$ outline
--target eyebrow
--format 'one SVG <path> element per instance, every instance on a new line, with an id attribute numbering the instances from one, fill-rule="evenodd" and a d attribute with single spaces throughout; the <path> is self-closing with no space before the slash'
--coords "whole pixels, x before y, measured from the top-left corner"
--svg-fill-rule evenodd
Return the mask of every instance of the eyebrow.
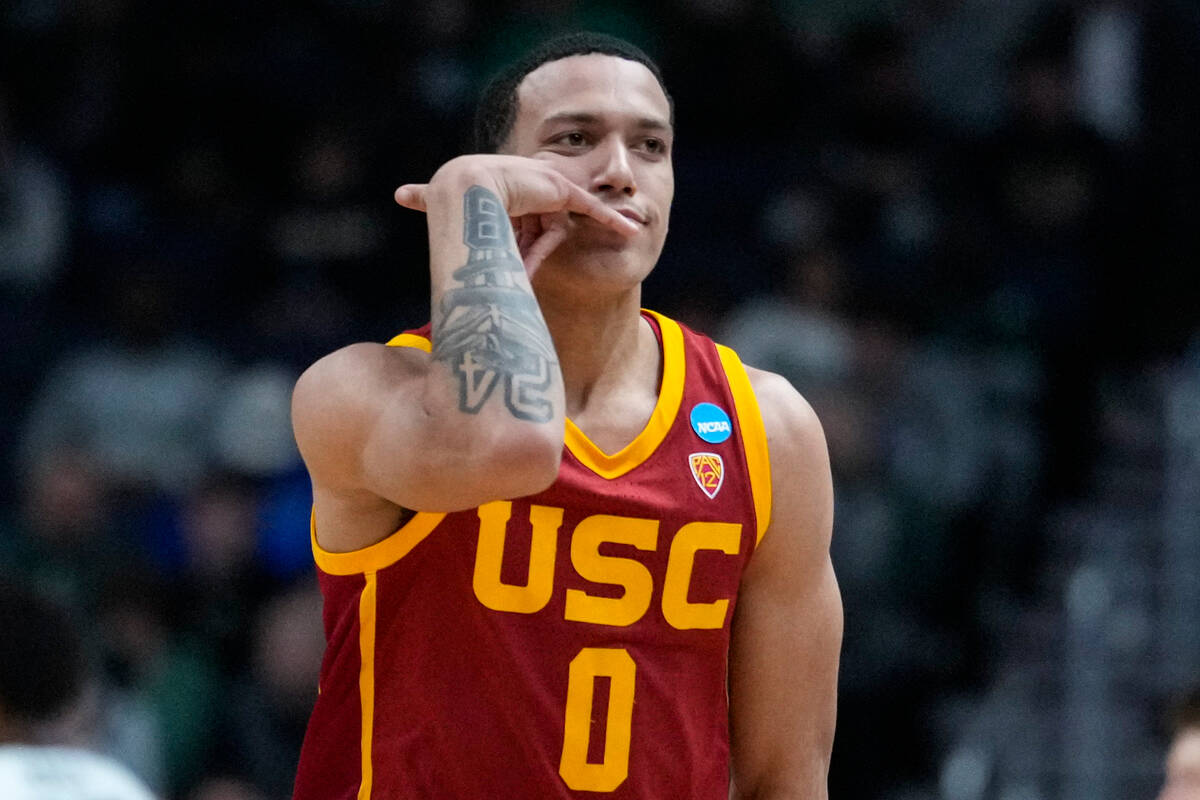
<path id="1" fill-rule="evenodd" d="M 594 113 L 586 112 L 562 112 L 546 118 L 541 125 L 545 126 L 565 122 L 585 125 L 593 125 L 602 122 L 602 116 Z M 641 130 L 669 132 L 672 130 L 669 124 L 660 119 L 652 117 L 639 117 L 635 122 L 636 127 Z"/>

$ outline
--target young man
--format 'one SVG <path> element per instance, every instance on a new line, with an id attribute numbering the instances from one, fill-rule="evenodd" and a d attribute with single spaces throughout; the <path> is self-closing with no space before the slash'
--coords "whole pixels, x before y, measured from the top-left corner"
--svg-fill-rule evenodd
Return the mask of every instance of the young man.
<path id="1" fill-rule="evenodd" d="M 1164 785 L 1159 795 L 1159 800 L 1200 800 L 1200 686 L 1193 689 L 1176 704 L 1172 716 L 1172 740 L 1166 757 Z"/>
<path id="2" fill-rule="evenodd" d="M 369 798 L 826 798 L 842 623 L 840 597 L 828 555 L 833 496 L 824 437 L 810 407 L 781 377 L 742 367 L 735 354 L 659 315 L 640 310 L 640 286 L 662 251 L 673 193 L 673 109 L 655 66 L 644 54 L 620 40 L 582 34 L 550 42 L 500 76 L 484 95 L 476 128 L 484 154 L 456 157 L 425 183 L 398 188 L 396 201 L 428 215 L 432 288 L 432 325 L 382 344 L 354 344 L 319 361 L 297 382 L 294 428 L 314 485 L 313 546 L 326 603 L 327 654 L 297 778 L 295 799 Z"/>

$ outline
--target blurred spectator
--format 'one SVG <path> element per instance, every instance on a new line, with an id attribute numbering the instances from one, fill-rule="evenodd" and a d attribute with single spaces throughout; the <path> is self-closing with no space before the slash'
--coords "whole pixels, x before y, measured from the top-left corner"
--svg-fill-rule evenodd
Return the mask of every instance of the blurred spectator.
<path id="1" fill-rule="evenodd" d="M 166 529 L 158 532 L 166 538 L 158 543 L 164 567 L 172 576 L 181 600 L 182 617 L 175 622 L 202 643 L 209 659 L 216 663 L 228 674 L 235 673 L 250 655 L 253 620 L 258 608 L 277 588 L 257 560 L 260 493 L 256 485 L 243 477 L 227 474 L 213 474 L 187 495 Z"/>
<path id="2" fill-rule="evenodd" d="M 1128 268 L 1121 259 L 1128 244 L 1115 237 L 1122 207 L 1110 148 L 1080 121 L 1074 101 L 1076 81 L 1070 58 L 1076 32 L 1074 16 L 1064 6 L 1052 5 L 1015 56 L 1010 88 L 1012 118 L 996 134 L 980 161 L 990 173 L 991 211 L 999 239 L 993 251 L 988 292 L 993 304 L 1000 296 L 1025 307 L 1024 341 L 1043 361 L 1048 382 L 1041 411 L 1043 430 L 1048 437 L 1045 489 L 1054 496 L 1076 496 L 1087 479 L 1086 466 L 1095 455 L 1094 410 L 1087 388 L 1096 378 L 1104 332 L 1100 325 L 1098 300 L 1104 276 Z"/>
<path id="3" fill-rule="evenodd" d="M 43 740 L 40 727 L 61 715 L 77 701 L 87 680 L 88 664 L 82 638 L 66 611 L 21 585 L 5 582 L 0 583 L 0 670 L 0 796 L 10 800 L 153 800 L 150 791 L 119 763 L 92 752 Z"/>
<path id="4" fill-rule="evenodd" d="M 265 335 L 288 351 L 316 346 L 340 346 L 352 341 L 350 312 L 342 298 L 357 297 L 361 308 L 373 318 L 394 311 L 393 286 L 399 286 L 398 294 L 405 290 L 404 283 L 385 271 L 387 249 L 390 243 L 389 190 L 376 186 L 366 142 L 360 129 L 348 120 L 326 119 L 301 132 L 290 159 L 287 186 L 262 225 L 266 258 L 273 268 L 259 302 L 267 306 L 255 310 L 256 323 Z M 261 357 L 278 358 L 277 353 L 258 348 L 253 351 Z"/>
<path id="5" fill-rule="evenodd" d="M 1172 713 L 1171 726 L 1171 740 L 1165 763 L 1165 778 L 1158 800 L 1200 800 L 1200 686 L 1180 699 Z"/>
<path id="6" fill-rule="evenodd" d="M 182 339 L 171 325 L 171 299 L 167 282 L 160 276 L 148 273 L 130 275 L 113 288 L 112 311 L 115 326 L 112 338 L 76 347 L 53 368 L 33 403 L 21 442 L 27 462 L 39 453 L 68 445 L 88 454 L 116 483 L 128 488 L 181 491 L 200 477 L 210 455 L 206 447 L 209 415 L 219 392 L 226 368 L 208 347 Z"/>
<path id="7" fill-rule="evenodd" d="M 141 569 L 130 568 L 116 575 L 107 584 L 95 611 L 104 661 L 106 679 L 100 708 L 99 747 L 121 754 L 152 786 L 156 786 L 172 797 L 191 785 L 202 774 L 207 754 L 214 743 L 215 722 L 224 693 L 218 653 L 181 623 L 181 593 L 163 577 Z"/>
<path id="8" fill-rule="evenodd" d="M 645 11 L 641 6 L 616 0 L 600 0 L 596 2 L 585 2 L 581 0 L 513 0 L 493 9 L 487 32 L 483 37 L 482 62 L 479 66 L 479 77 L 487 77 L 502 65 L 509 63 L 537 42 L 571 30 L 592 30 L 602 33 L 617 34 L 640 46 L 647 44 L 650 38 Z"/>
<path id="9" fill-rule="evenodd" d="M 1128 142 L 1136 136 L 1140 121 L 1141 105 L 1141 23 L 1138 4 L 1122 0 L 1093 0 L 1082 5 L 1074 55 L 1077 78 L 1077 101 L 1083 119 L 1105 138 L 1118 142 Z"/>
<path id="10" fill-rule="evenodd" d="M 291 200 L 268 226 L 269 245 L 280 261 L 292 269 L 314 265 L 345 269 L 360 265 L 377 254 L 386 240 L 382 216 L 385 207 L 373 198 L 368 203 L 360 195 L 366 175 L 362 145 L 347 126 L 326 124 L 317 126 L 303 137 L 290 170 L 295 186 Z"/>
<path id="11" fill-rule="evenodd" d="M 253 478 L 266 478 L 288 472 L 301 464 L 291 429 L 290 412 L 291 389 L 298 375 L 279 365 L 262 363 L 239 371 L 231 375 L 213 413 L 214 460 L 221 468 Z"/>
<path id="12" fill-rule="evenodd" d="M 0 79 L 0 342 L 0 371 L 7 377 L 0 385 L 0 413 L 6 420 L 18 417 L 36 385 L 35 373 L 42 368 L 41 355 L 52 337 L 56 314 L 49 295 L 67 260 L 71 226 L 66 174 L 38 147 L 26 139 L 16 126 L 17 120 L 10 110 L 6 85 Z M 16 433 L 14 425 L 0 427 L 0 497 L 6 496 Z"/>
<path id="13" fill-rule="evenodd" d="M 112 487 L 97 462 L 86 453 L 69 447 L 61 447 L 38 451 L 36 460 L 22 476 L 24 490 L 19 512 L 0 523 L 0 558 L 6 570 L 26 575 L 40 586 L 54 592 L 75 607 L 93 608 L 110 576 L 124 564 L 138 560 L 137 550 L 128 543 L 122 548 L 112 514 Z"/>
<path id="14" fill-rule="evenodd" d="M 783 374 L 818 407 L 825 406 L 820 396 L 832 386 L 845 381 L 851 372 L 854 358 L 854 340 L 852 326 L 844 316 L 845 272 L 844 256 L 834 245 L 824 245 L 805 251 L 798 251 L 790 258 L 782 291 L 752 299 L 732 311 L 727 317 L 721 339 L 734 348 L 747 363 Z"/>
<path id="15" fill-rule="evenodd" d="M 331 351 L 352 341 L 359 326 L 371 328 L 354 315 L 360 307 L 352 306 L 340 290 L 319 274 L 307 273 L 287 276 L 276 286 L 271 288 L 253 310 L 248 335 L 254 341 L 241 343 L 256 355 L 272 359 L 280 359 L 297 372 L 307 366 L 305 359 L 317 352 Z M 391 329 L 394 325 L 382 330 L 377 338 L 387 339 L 391 334 L 382 332 Z M 402 307 L 402 300 L 395 304 Z"/>
<path id="16" fill-rule="evenodd" d="M 287 582 L 314 571 L 310 539 L 306 536 L 298 536 L 296 532 L 308 530 L 312 505 L 311 484 L 307 471 L 301 466 L 268 481 L 264 487 L 259 516 L 259 563 L 275 581 Z"/>
<path id="17" fill-rule="evenodd" d="M 69 236 L 68 195 L 63 174 L 55 165 L 18 138 L 7 104 L 4 88 L 0 83 L 0 290 L 7 299 L 11 294 L 27 299 L 36 292 L 43 291 L 56 276 L 62 264 Z"/>
<path id="18" fill-rule="evenodd" d="M 266 796 L 256 789 L 252 784 L 240 779 L 229 777 L 211 777 L 206 779 L 187 796 L 188 800 L 267 800 Z"/>
<path id="19" fill-rule="evenodd" d="M 415 68 L 415 100 L 443 118 L 466 112 L 473 98 L 471 94 L 474 85 L 468 49 L 468 34 L 473 21 L 469 3 L 464 0 L 424 0 L 413 5 L 412 13 L 421 30 L 419 36 L 424 45 L 414 56 L 417 61 Z"/>
<path id="20" fill-rule="evenodd" d="M 954 2 L 929 0 L 910 4 L 906 17 L 914 50 L 916 70 L 920 91 L 933 120 L 946 127 L 952 135 L 979 135 L 994 129 L 1003 121 L 1006 113 L 1004 90 L 1007 81 L 1005 63 L 1010 51 L 1024 40 L 1027 27 L 1048 0 L 1010 0 L 1002 4 L 987 0 L 958 0 Z"/>
<path id="21" fill-rule="evenodd" d="M 224 705 L 217 763 L 226 771 L 244 777 L 268 797 L 279 798 L 289 796 L 293 785 L 300 747 L 315 698 L 325 642 L 321 619 L 321 597 L 311 581 L 304 581 L 266 603 L 255 622 L 253 651 L 249 664 L 233 688 L 231 701 Z"/>

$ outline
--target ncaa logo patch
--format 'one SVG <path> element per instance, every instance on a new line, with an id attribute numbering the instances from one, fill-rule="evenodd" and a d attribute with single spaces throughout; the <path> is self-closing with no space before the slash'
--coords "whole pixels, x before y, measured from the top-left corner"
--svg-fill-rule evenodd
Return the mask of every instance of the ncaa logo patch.
<path id="1" fill-rule="evenodd" d="M 720 407 L 712 403 L 702 402 L 693 407 L 690 416 L 690 422 L 694 431 L 703 441 L 714 444 L 725 442 L 732 434 L 732 427 L 729 415 Z"/>
<path id="2" fill-rule="evenodd" d="M 723 483 L 724 472 L 723 467 L 723 461 L 720 455 L 712 453 L 692 453 L 688 458 L 692 473 L 701 490 L 711 499 L 715 498 Z"/>

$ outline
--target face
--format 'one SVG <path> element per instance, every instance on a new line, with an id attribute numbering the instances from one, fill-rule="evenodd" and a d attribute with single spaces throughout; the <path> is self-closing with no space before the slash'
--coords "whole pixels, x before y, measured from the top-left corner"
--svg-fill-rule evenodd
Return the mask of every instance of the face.
<path id="1" fill-rule="evenodd" d="M 570 235 L 546 261 L 535 277 L 542 284 L 563 280 L 587 290 L 621 289 L 640 284 L 660 256 L 666 234 L 674 186 L 669 102 L 654 75 L 642 64 L 611 56 L 590 53 L 549 62 L 528 74 L 517 89 L 518 109 L 506 152 L 546 160 L 573 182 L 640 224 L 638 233 L 629 240 L 584 216 L 572 215 Z"/>
<path id="2" fill-rule="evenodd" d="M 1166 779 L 1158 800 L 1200 800 L 1200 728 L 1188 728 L 1178 735 L 1173 742 L 1167 757 L 1166 768 Z"/>

